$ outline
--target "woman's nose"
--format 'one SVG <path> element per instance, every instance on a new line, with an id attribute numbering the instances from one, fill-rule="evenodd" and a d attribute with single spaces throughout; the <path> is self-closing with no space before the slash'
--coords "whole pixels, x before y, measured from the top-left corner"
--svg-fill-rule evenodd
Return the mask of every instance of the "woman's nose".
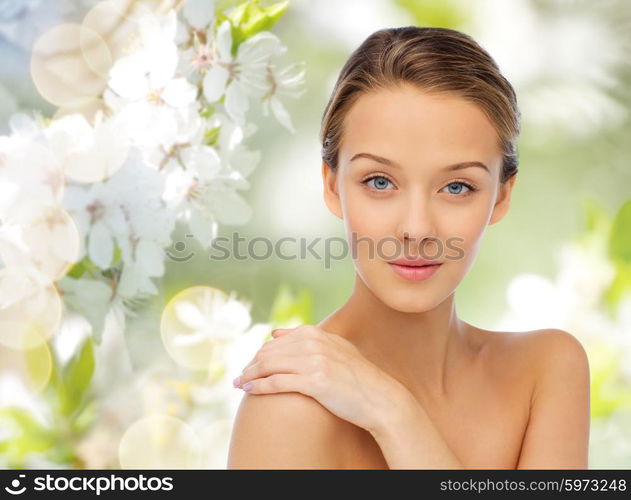
<path id="1" fill-rule="evenodd" d="M 414 245 L 420 245 L 426 241 L 435 239 L 437 234 L 434 216 L 427 198 L 419 195 L 409 196 L 401 206 L 401 212 L 399 216 L 396 236 L 400 241 Z"/>

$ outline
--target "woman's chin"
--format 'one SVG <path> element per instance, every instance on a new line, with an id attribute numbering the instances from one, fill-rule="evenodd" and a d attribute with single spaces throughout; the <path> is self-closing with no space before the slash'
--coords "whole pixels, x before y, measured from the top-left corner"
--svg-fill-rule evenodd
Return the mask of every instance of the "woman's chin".
<path id="1" fill-rule="evenodd" d="M 437 307 L 445 297 L 438 297 L 434 294 L 427 291 L 420 292 L 418 291 L 414 292 L 387 288 L 385 289 L 380 289 L 377 294 L 381 301 L 390 308 L 399 312 L 408 313 L 421 313 L 429 311 Z"/>

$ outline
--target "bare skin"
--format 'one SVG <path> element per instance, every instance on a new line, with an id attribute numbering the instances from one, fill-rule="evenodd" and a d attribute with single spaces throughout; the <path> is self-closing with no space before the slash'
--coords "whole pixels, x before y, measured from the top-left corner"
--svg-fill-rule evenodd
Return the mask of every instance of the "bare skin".
<path id="1" fill-rule="evenodd" d="M 407 256 L 414 255 L 414 245 L 432 239 L 444 242 L 457 237 L 461 254 L 451 261 L 444 251 L 438 258 L 444 263 L 432 277 L 423 281 L 408 281 L 393 272 L 385 256 L 370 257 L 367 247 L 359 246 L 354 261 L 356 269 L 355 286 L 347 302 L 311 330 L 301 330 L 293 344 L 286 339 L 263 348 L 243 372 L 244 379 L 254 384 L 253 393 L 245 395 L 235 422 L 227 467 L 233 468 L 587 468 L 589 425 L 589 368 L 586 353 L 578 340 L 563 330 L 542 330 L 531 332 L 495 332 L 477 328 L 458 318 L 454 303 L 455 289 L 471 267 L 486 228 L 506 215 L 515 178 L 500 183 L 501 154 L 494 126 L 477 106 L 452 96 L 426 94 L 407 86 L 361 96 L 346 116 L 337 172 L 323 164 L 324 199 L 330 212 L 344 221 L 347 232 L 374 242 L 385 238 L 404 244 Z M 328 349 L 314 354 L 307 348 L 326 335 L 343 338 L 353 349 L 339 342 L 342 363 L 328 341 Z M 453 170 L 444 167 L 466 161 L 485 164 Z M 362 151 L 390 160 L 389 166 L 373 158 L 356 158 Z M 336 371 L 313 368 L 333 361 L 338 357 Z M 324 386 L 327 390 L 312 391 L 313 380 Z M 475 189 L 448 189 L 464 182 Z M 425 258 L 435 252 L 418 247 Z M 294 356 L 281 356 L 283 349 Z"/>
<path id="2" fill-rule="evenodd" d="M 357 340 L 358 345 L 366 357 L 402 381 L 427 412 L 450 448 L 466 468 L 501 469 L 528 468 L 528 455 L 520 456 L 531 415 L 531 405 L 534 398 L 540 360 L 547 346 L 557 349 L 565 349 L 564 342 L 576 349 L 576 363 L 580 365 L 581 348 L 572 345 L 575 341 L 559 331 L 515 332 L 497 332 L 480 329 L 462 322 L 464 346 L 461 352 L 453 354 L 453 370 L 448 368 L 444 374 L 444 386 L 423 387 L 418 367 L 406 374 L 381 353 Z M 339 435 L 346 443 L 337 449 L 343 453 L 340 468 L 389 468 L 378 445 L 369 432 L 338 419 L 333 426 L 339 427 Z M 572 426 L 572 420 L 565 421 L 557 430 L 569 439 L 577 440 L 564 463 L 550 462 L 548 468 L 587 467 L 587 443 L 589 428 L 584 405 L 588 397 L 583 379 L 583 390 L 579 395 L 578 403 L 569 401 L 583 416 Z M 353 334 L 345 327 L 340 310 L 318 324 L 325 330 L 353 340 Z M 560 392 L 549 404 L 551 413 L 566 414 L 568 399 L 561 394 L 563 381 L 556 380 L 556 390 Z M 538 452 L 531 468 L 546 468 L 544 460 L 555 460 L 555 456 L 543 457 Z M 538 445 L 553 448 L 552 443 L 556 442 L 560 448 L 568 445 L 558 437 L 554 441 Z M 574 372 L 584 377 L 586 373 Z M 565 425 L 571 425 L 569 432 Z"/>

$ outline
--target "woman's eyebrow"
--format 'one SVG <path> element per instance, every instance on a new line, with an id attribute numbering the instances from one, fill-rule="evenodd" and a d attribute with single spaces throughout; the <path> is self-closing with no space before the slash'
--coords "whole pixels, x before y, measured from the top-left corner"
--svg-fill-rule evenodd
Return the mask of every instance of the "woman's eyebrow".
<path id="1" fill-rule="evenodd" d="M 362 152 L 364 153 L 358 153 L 353 156 L 350 161 L 351 162 L 356 159 L 361 158 L 366 158 L 371 159 L 379 163 L 389 166 L 393 167 L 400 168 L 400 165 L 393 161 L 383 157 L 369 153 Z M 483 163 L 478 161 L 468 161 L 464 162 L 461 162 L 446 166 L 443 170 L 451 171 L 463 169 L 473 167 L 477 167 L 485 169 L 489 174 L 490 172 L 489 168 Z"/>

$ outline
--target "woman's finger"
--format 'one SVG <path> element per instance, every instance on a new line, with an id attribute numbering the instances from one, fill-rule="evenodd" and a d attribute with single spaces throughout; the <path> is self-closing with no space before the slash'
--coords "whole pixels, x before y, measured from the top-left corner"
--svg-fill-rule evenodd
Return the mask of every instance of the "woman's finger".
<path id="1" fill-rule="evenodd" d="M 292 373 L 296 374 L 300 372 L 302 367 L 307 366 L 308 360 L 303 356 L 277 355 L 275 356 L 269 356 L 261 360 L 254 363 L 245 369 L 235 382 L 235 386 L 243 388 L 244 384 L 254 379 L 266 377 L 276 373 Z"/>
<path id="2" fill-rule="evenodd" d="M 306 378 L 302 375 L 296 374 L 288 374 L 282 373 L 280 374 L 274 374 L 264 378 L 260 378 L 249 381 L 241 389 L 252 394 L 263 394 L 289 392 L 299 392 L 309 396 L 309 385 Z"/>
<path id="3" fill-rule="evenodd" d="M 271 354 L 272 352 L 277 353 L 278 348 L 297 341 L 301 339 L 290 337 L 286 335 L 281 336 L 265 341 L 249 362 L 243 367 L 243 371 L 259 360 L 262 352 L 267 354 Z"/>
<path id="4" fill-rule="evenodd" d="M 271 333 L 272 337 L 277 338 L 287 334 L 293 331 L 299 327 L 294 327 L 292 328 L 281 328 L 273 329 Z"/>

